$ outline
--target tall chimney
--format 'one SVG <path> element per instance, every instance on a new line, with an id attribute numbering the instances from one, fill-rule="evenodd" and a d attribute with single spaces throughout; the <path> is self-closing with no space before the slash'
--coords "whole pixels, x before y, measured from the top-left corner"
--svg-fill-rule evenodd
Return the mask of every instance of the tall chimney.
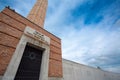
<path id="1" fill-rule="evenodd" d="M 36 24 L 43 28 L 44 28 L 44 23 L 47 9 L 48 4 L 48 0 L 37 0 L 34 6 L 27 17 L 27 18 Z"/>

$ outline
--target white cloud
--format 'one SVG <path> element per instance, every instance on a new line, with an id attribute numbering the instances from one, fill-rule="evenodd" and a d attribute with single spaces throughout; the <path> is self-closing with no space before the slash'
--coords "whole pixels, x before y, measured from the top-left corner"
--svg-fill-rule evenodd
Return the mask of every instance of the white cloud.
<path id="1" fill-rule="evenodd" d="M 117 62 L 117 64 L 119 63 L 120 59 L 116 59 L 114 58 L 118 58 L 120 57 L 116 57 L 120 55 L 120 42 L 119 44 L 120 36 L 119 37 L 120 33 L 120 32 L 116 31 L 114 31 L 100 30 L 99 28 L 93 29 L 91 27 L 89 28 L 82 28 L 82 29 L 77 31 L 73 29 L 69 29 L 68 31 L 63 31 L 64 33 L 62 34 L 65 34 L 61 36 L 62 38 L 62 42 L 63 58 L 64 58 L 81 63 L 86 64 L 92 66 L 99 66 L 103 68 L 103 69 L 107 69 L 103 67 L 105 66 L 116 65 L 115 63 Z M 114 57 L 111 57 L 112 56 Z"/>
<path id="2" fill-rule="evenodd" d="M 64 20 L 67 19 L 65 20 L 69 19 L 68 20 L 70 19 L 64 17 L 67 15 L 69 14 L 67 14 L 68 12 L 68 11 L 76 7 L 77 6 L 79 6 L 76 4 L 82 4 L 83 2 L 83 0 L 77 0 L 73 1 L 67 0 L 57 1 L 59 0 L 54 0 L 54 2 L 53 2 L 50 0 L 49 1 L 48 9 L 49 7 L 48 11 L 48 15 L 50 15 L 46 17 L 45 26 L 46 29 L 52 32 L 55 32 L 56 30 L 57 29 L 62 25 Z M 60 24 L 57 24 L 58 23 Z"/>
<path id="3" fill-rule="evenodd" d="M 120 66 L 114 66 L 116 67 L 112 66 L 109 66 L 111 67 L 107 67 L 106 70 L 111 71 L 117 73 L 119 73 L 120 71 Z"/>
<path id="4" fill-rule="evenodd" d="M 111 6 L 108 10 L 104 11 L 101 13 L 100 14 L 104 16 L 104 18 L 99 24 L 85 25 L 84 22 L 84 16 L 82 16 L 79 18 L 76 17 L 76 21 L 66 24 L 64 21 L 68 20 L 69 22 L 69 17 L 67 19 L 66 16 L 70 16 L 70 17 L 72 16 L 67 13 L 70 13 L 70 9 L 71 10 L 82 4 L 86 1 L 88 1 L 91 3 L 93 3 L 93 1 L 87 0 L 73 0 L 75 1 L 67 0 L 49 0 L 48 13 L 46 18 L 45 27 L 47 30 L 55 34 L 61 38 L 62 40 L 62 54 L 63 58 L 65 58 L 74 61 L 92 66 L 99 66 L 102 68 L 110 71 L 119 72 L 120 68 L 120 58 L 119 60 L 120 52 L 120 42 L 119 44 L 120 36 L 120 19 L 117 19 L 116 21 L 116 16 L 119 16 L 120 10 L 115 6 Z M 35 1 L 31 0 L 24 0 L 26 1 L 17 0 L 17 2 L 13 9 L 14 9 L 19 13 L 25 16 L 26 16 L 32 7 Z M 113 25 L 111 24 L 116 23 Z"/>
<path id="5" fill-rule="evenodd" d="M 18 1 L 14 1 L 12 2 L 16 2 L 16 3 L 12 5 L 12 9 L 15 9 L 16 12 L 26 17 L 34 5 L 35 1 L 36 0 L 26 0 L 22 1 L 20 0 L 16 0 Z"/>
<path id="6" fill-rule="evenodd" d="M 104 16 L 104 19 L 98 24 L 85 25 L 84 22 L 84 16 L 80 17 L 82 18 L 77 18 L 76 16 L 76 22 L 73 22 L 69 24 L 64 23 L 65 18 L 67 14 L 70 10 L 75 8 L 85 2 L 82 0 L 81 1 L 77 0 L 78 1 L 63 0 L 59 2 L 55 0 L 55 3 L 54 3 L 50 0 L 49 1 L 50 6 L 49 4 L 50 9 L 54 12 L 51 13 L 50 14 L 48 10 L 48 15 L 49 15 L 46 20 L 45 27 L 47 30 L 55 34 L 61 38 L 62 40 L 62 54 L 63 58 L 68 59 L 74 61 L 92 66 L 99 66 L 104 69 L 107 70 L 111 71 L 118 72 L 117 70 L 120 68 L 120 64 L 119 66 L 118 64 L 120 60 L 117 56 L 120 56 L 120 42 L 119 44 L 120 37 L 120 33 L 118 29 L 117 28 L 113 29 L 110 27 L 115 27 L 115 25 L 112 25 L 117 15 L 118 17 L 119 13 L 116 13 L 120 11 L 120 10 L 114 8 L 113 6 L 114 12 L 113 10 L 112 14 L 110 9 L 112 8 L 106 10 L 101 13 L 100 14 Z M 116 65 L 113 67 L 115 67 L 114 69 L 111 67 L 108 68 L 108 66 L 113 66 L 111 65 Z M 119 21 L 116 21 L 118 27 L 119 25 L 118 26 Z M 69 18 L 65 19 L 68 20 L 69 20 Z M 111 13 L 111 14 L 107 14 L 109 13 Z M 117 60 L 114 59 L 117 58 Z M 110 15 L 113 14 L 115 15 Z"/>

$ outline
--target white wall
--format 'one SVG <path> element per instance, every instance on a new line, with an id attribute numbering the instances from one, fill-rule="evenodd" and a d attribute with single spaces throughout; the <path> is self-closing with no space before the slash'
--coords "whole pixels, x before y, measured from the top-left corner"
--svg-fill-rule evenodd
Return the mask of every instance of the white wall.
<path id="1" fill-rule="evenodd" d="M 2 76 L 0 76 L 0 80 L 2 80 Z"/>
<path id="2" fill-rule="evenodd" d="M 109 72 L 105 71 L 95 68 L 87 66 L 77 63 L 63 59 L 63 80 L 120 80 L 120 74 Z"/>

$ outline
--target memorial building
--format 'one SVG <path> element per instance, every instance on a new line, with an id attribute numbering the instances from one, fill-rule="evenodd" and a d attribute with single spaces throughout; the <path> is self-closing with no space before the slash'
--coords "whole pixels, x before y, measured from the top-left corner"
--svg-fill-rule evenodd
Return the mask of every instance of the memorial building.
<path id="1" fill-rule="evenodd" d="M 0 76 L 2 76 L 3 80 L 39 80 L 37 79 L 44 80 L 49 80 L 46 78 L 52 78 L 56 77 L 61 78 L 62 76 L 62 63 L 61 44 L 61 39 L 50 33 L 44 29 L 44 24 L 48 2 L 47 0 L 37 0 L 36 4 L 34 6 L 27 17 L 27 18 L 24 17 L 19 14 L 13 10 L 8 7 L 7 7 L 2 11 L 0 13 Z"/>
<path id="2" fill-rule="evenodd" d="M 92 68 L 73 62 L 63 59 L 62 58 L 61 43 L 61 39 L 44 29 L 44 24 L 48 2 L 47 0 L 37 0 L 34 6 L 27 17 L 27 18 L 24 17 L 16 12 L 8 6 L 3 10 L 0 13 L 0 80 L 101 80 L 99 79 L 90 79 L 94 77 L 93 76 L 93 71 L 97 69 Z M 119 77 L 119 75 L 114 75 L 117 76 L 113 78 Z M 98 74 L 94 74 L 94 75 L 101 74 L 96 72 Z M 111 74 L 106 77 L 111 76 Z M 101 75 L 100 77 L 103 76 L 105 75 Z M 89 78 L 89 76 L 92 76 L 92 77 Z M 85 73 L 84 70 L 81 69 L 85 69 Z M 120 80 L 120 79 L 116 79 L 116 80 Z M 107 76 L 107 73 L 103 73 L 106 74 Z"/>

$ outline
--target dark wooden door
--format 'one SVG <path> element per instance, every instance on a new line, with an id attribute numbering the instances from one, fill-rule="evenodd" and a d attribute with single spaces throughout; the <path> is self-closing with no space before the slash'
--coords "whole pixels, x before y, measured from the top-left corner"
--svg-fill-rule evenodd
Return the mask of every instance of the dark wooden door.
<path id="1" fill-rule="evenodd" d="M 14 80 L 39 80 L 40 72 L 41 63 L 42 57 L 42 51 L 33 47 L 27 45 L 23 54 L 19 67 Z"/>

